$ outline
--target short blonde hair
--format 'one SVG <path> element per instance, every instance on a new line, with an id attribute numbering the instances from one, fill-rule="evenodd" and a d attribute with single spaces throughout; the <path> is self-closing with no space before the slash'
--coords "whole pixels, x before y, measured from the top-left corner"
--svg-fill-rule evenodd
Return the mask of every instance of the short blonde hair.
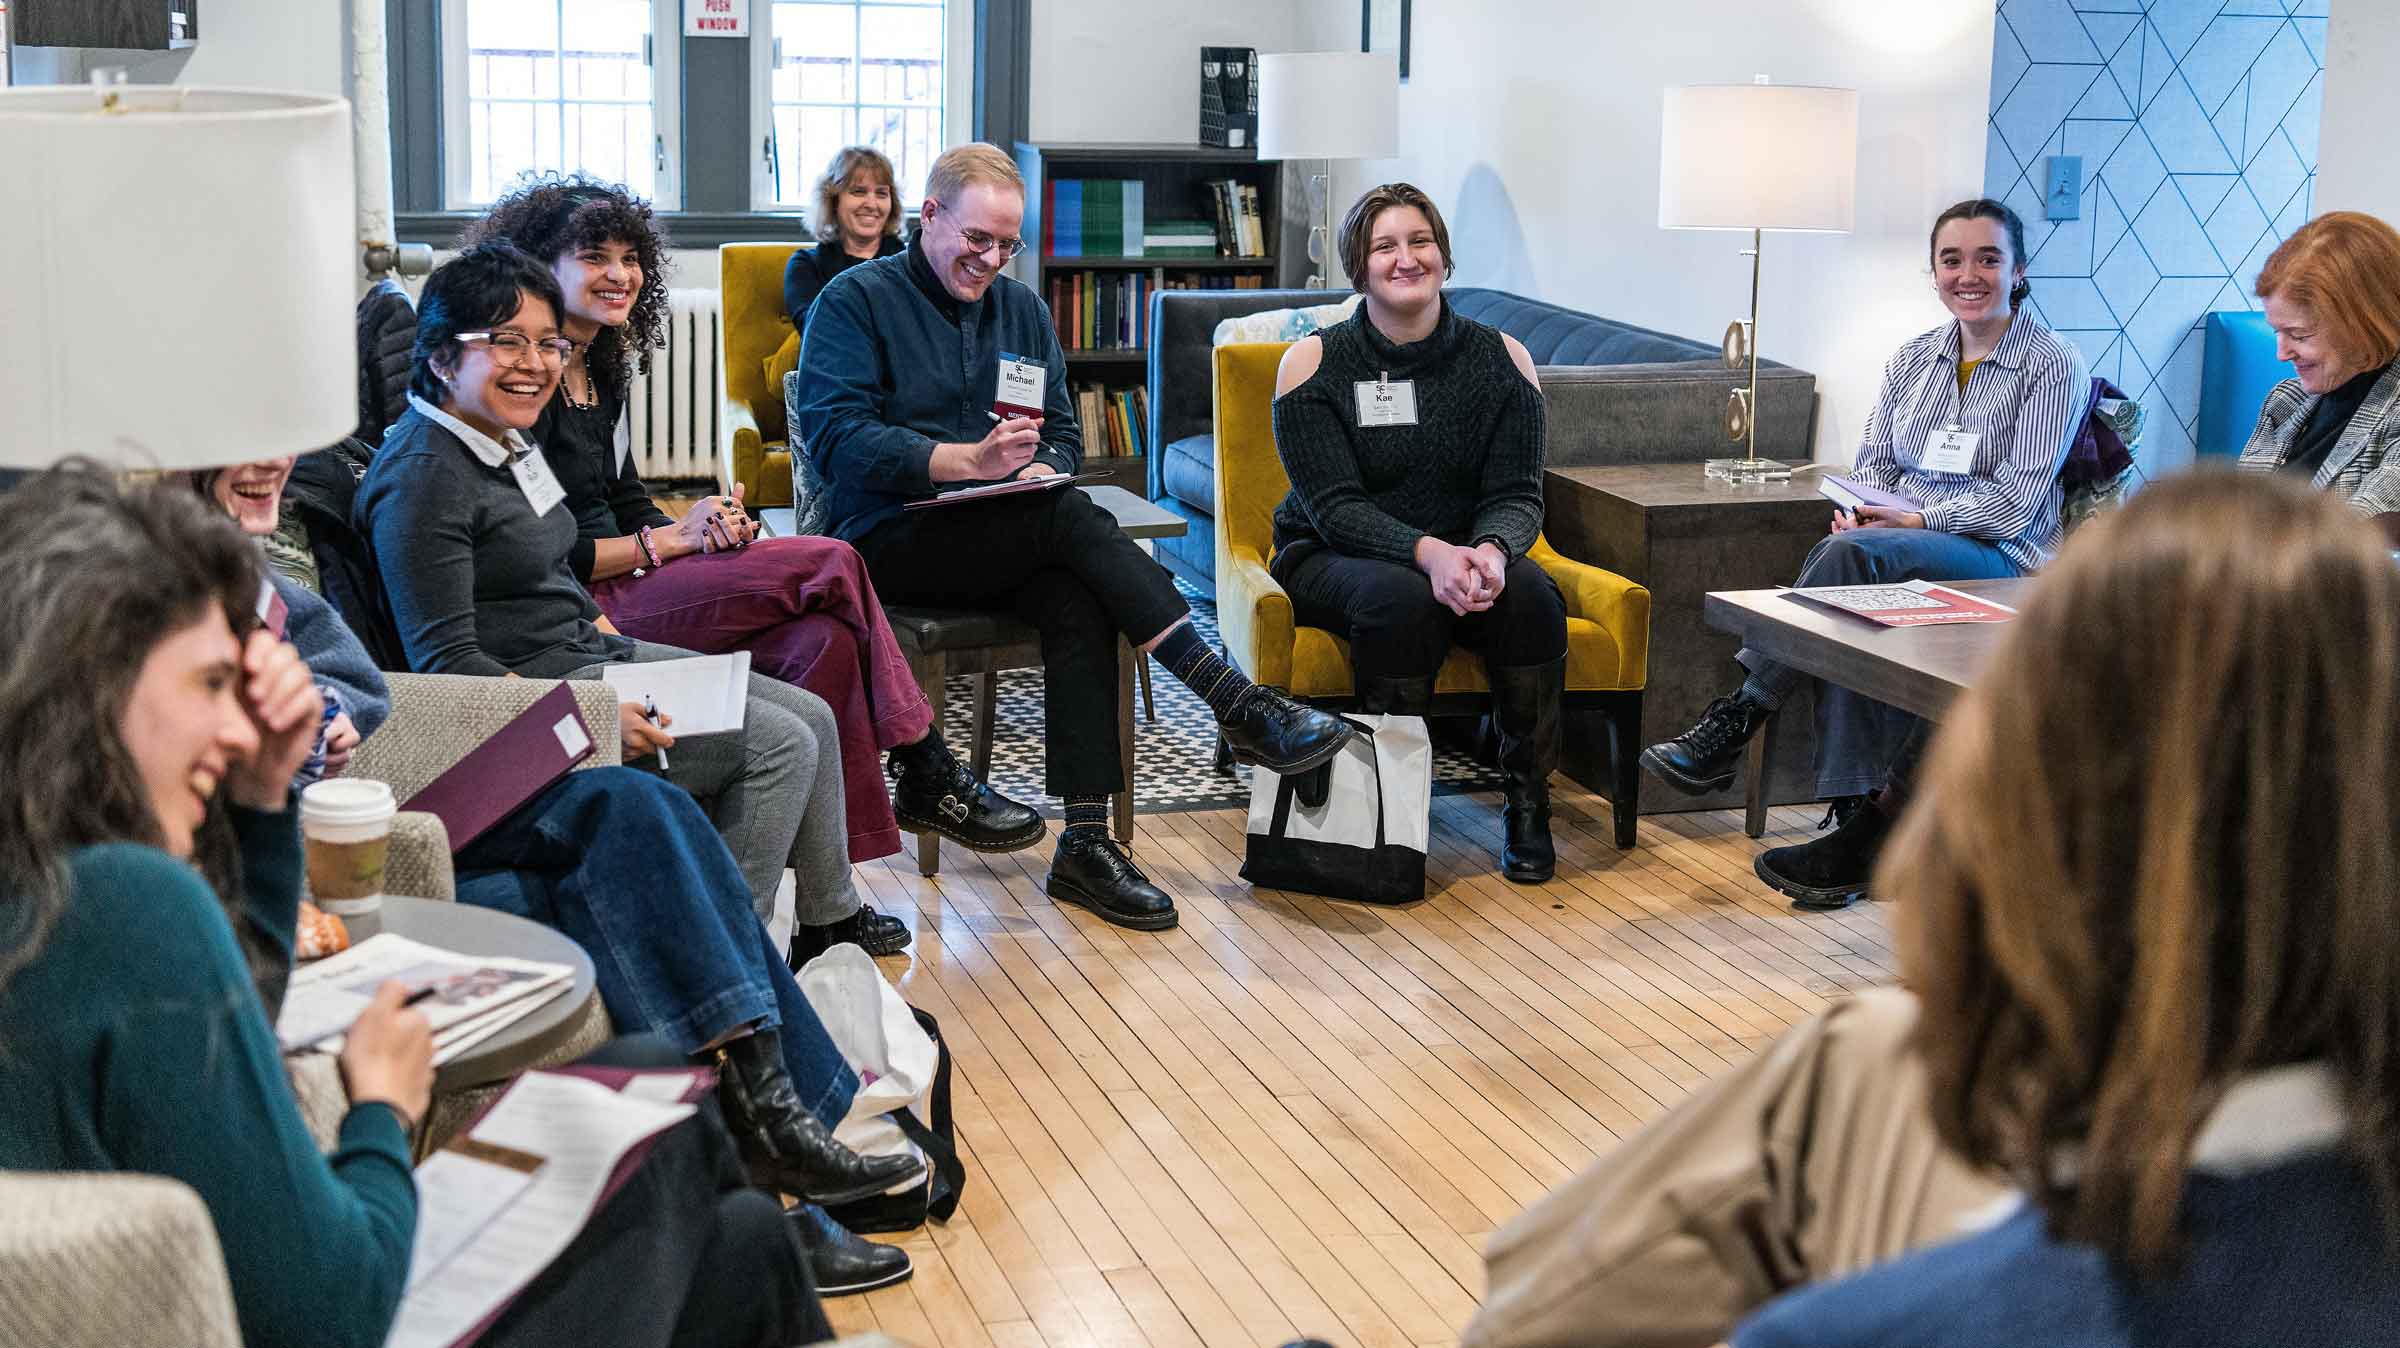
<path id="1" fill-rule="evenodd" d="M 955 206 L 957 196 L 967 186 L 974 183 L 1007 188 L 1022 196 L 1025 191 L 1024 179 L 1009 155 L 990 143 L 971 142 L 945 151 L 935 162 L 928 176 L 925 191 L 926 198 Z"/>
<path id="2" fill-rule="evenodd" d="M 833 242 L 839 239 L 838 198 L 852 177 L 863 171 L 891 191 L 892 199 L 883 230 L 885 237 L 897 237 L 900 233 L 901 206 L 893 164 L 882 152 L 866 146 L 849 146 L 838 152 L 818 182 L 816 190 L 817 216 L 813 230 L 819 242 Z"/>
<path id="3" fill-rule="evenodd" d="M 2400 352 L 2400 234 L 2377 217 L 2357 212 L 2335 211 L 2307 222 L 2273 251 L 2258 276 L 2254 291 L 2262 300 L 2278 294 L 2311 310 L 2335 348 L 2345 357 L 2373 369 L 2390 363 Z"/>

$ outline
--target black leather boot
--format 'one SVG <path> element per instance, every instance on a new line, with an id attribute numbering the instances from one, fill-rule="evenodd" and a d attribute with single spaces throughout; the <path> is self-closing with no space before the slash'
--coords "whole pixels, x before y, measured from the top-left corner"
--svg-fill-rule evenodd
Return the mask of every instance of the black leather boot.
<path id="1" fill-rule="evenodd" d="M 1303 705 L 1278 689 L 1261 685 L 1252 688 L 1220 723 L 1220 734 L 1235 761 L 1282 775 L 1303 772 L 1331 759 L 1350 738 L 1354 727 L 1336 715 Z"/>
<path id="2" fill-rule="evenodd" d="M 899 1247 L 869 1241 L 844 1228 L 818 1205 L 802 1203 L 787 1210 L 786 1218 L 806 1253 L 818 1294 L 825 1297 L 856 1294 L 906 1281 L 914 1272 L 909 1254 Z"/>
<path id="3" fill-rule="evenodd" d="M 1857 797 L 1848 802 L 1837 802 L 1828 814 L 1837 823 L 1831 832 L 1809 842 L 1766 850 L 1754 859 L 1754 872 L 1766 885 L 1791 898 L 1795 908 L 1807 911 L 1838 911 L 1866 897 L 1874 867 L 1895 820 L 1893 814 L 1871 797 Z"/>
<path id="4" fill-rule="evenodd" d="M 1555 852 L 1550 829 L 1549 779 L 1559 762 L 1565 657 L 1551 662 L 1523 667 L 1486 667 L 1494 695 L 1492 718 L 1505 794 L 1502 870 L 1506 879 L 1532 885 L 1550 880 L 1555 872 Z"/>
<path id="5" fill-rule="evenodd" d="M 1434 691 L 1435 675 L 1393 677 L 1359 672 L 1354 677 L 1359 713 L 1428 716 Z"/>
<path id="6" fill-rule="evenodd" d="M 858 944 L 871 956 L 891 955 L 906 949 L 911 942 L 911 935 L 905 923 L 863 903 L 851 915 L 832 923 L 816 925 L 795 924 L 787 956 L 787 964 L 795 972 L 816 956 L 835 945 Z"/>
<path id="7" fill-rule="evenodd" d="M 784 1066 L 777 1033 L 765 1028 L 717 1048 L 720 1104 L 755 1185 L 829 1206 L 858 1200 L 922 1179 L 927 1169 L 923 1160 L 904 1156 L 862 1157 L 844 1145 L 801 1102 Z"/>
<path id="8" fill-rule="evenodd" d="M 1033 809 L 998 793 L 982 781 L 950 751 L 936 728 L 921 742 L 895 749 L 889 757 L 901 769 L 892 791 L 893 810 L 901 827 L 915 833 L 933 832 L 973 850 L 995 854 L 1019 850 L 1039 843 L 1046 831 L 1040 815 Z"/>
<path id="9" fill-rule="evenodd" d="M 1674 739 L 1650 746 L 1640 754 L 1640 762 L 1666 783 L 1689 795 L 1702 795 L 1731 786 L 1744 748 L 1773 710 L 1737 695 L 1712 700 L 1698 723 Z"/>

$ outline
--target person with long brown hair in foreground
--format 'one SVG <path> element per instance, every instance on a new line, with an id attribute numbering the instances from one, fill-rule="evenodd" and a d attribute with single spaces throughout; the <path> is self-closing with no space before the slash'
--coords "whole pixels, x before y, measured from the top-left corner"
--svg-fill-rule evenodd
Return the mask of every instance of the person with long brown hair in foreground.
<path id="1" fill-rule="evenodd" d="M 2400 1320 L 2400 801 L 2400 578 L 2375 527 L 2290 476 L 2217 473 L 2164 481 L 2073 539 L 1936 739 L 1926 780 L 1874 876 L 1895 900 L 1904 972 L 1917 1004 L 1892 991 L 1843 1002 L 1685 1102 L 1494 1235 L 1490 1289 L 1468 1344 L 1707 1345 L 1757 1302 L 1797 1287 L 1731 1334 L 1736 1348 L 1812 1345 L 2226 1345 L 2382 1343 Z M 1983 1230 L 1815 1287 L 1804 1286 L 1978 1226 Z M 1994 1178 L 2023 1196 L 1988 1220 Z"/>

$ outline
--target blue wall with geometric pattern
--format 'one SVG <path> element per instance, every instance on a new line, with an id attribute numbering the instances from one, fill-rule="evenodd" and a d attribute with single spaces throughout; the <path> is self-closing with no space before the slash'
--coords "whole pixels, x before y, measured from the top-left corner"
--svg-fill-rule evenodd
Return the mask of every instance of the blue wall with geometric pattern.
<path id="1" fill-rule="evenodd" d="M 1998 0 L 1985 193 L 2006 200 L 2025 219 L 2033 309 L 2045 323 L 2076 341 L 2093 367 L 2146 406 L 2142 467 L 2151 474 L 2189 462 L 2199 399 L 2203 314 L 2258 306 L 2250 288 L 2267 255 L 2313 212 L 2328 0 Z M 2080 219 L 2052 222 L 2044 218 L 2045 159 L 2060 154 L 2081 156 L 2084 182 Z"/>

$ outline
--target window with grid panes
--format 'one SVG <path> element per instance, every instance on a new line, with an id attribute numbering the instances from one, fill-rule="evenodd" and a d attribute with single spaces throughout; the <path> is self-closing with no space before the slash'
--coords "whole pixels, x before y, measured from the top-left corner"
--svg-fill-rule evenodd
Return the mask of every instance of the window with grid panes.
<path id="1" fill-rule="evenodd" d="M 679 34 L 676 0 L 445 0 L 443 14 L 448 204 L 455 209 L 487 205 L 529 171 L 581 172 L 626 186 L 635 194 L 671 208 L 679 198 L 672 168 L 673 53 L 676 43 L 656 36 Z"/>
<path id="2" fill-rule="evenodd" d="M 945 117 L 956 72 L 949 69 L 953 0 L 771 0 L 768 101 L 768 178 L 759 203 L 762 207 L 814 209 L 815 183 L 839 149 L 856 143 L 877 148 L 894 162 L 900 199 L 911 205 L 921 200 L 924 179 L 946 143 Z"/>

